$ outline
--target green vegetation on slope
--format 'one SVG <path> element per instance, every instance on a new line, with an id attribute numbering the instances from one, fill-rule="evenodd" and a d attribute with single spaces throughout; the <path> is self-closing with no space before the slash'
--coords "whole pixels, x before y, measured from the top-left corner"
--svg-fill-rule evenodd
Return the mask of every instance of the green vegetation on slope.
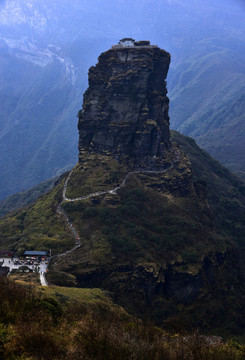
<path id="1" fill-rule="evenodd" d="M 200 218 L 200 205 L 196 199 L 175 198 L 165 195 L 161 195 L 150 189 L 145 189 L 143 184 L 134 174 L 127 180 L 127 186 L 120 190 L 116 196 L 109 196 L 94 203 L 89 201 L 79 201 L 72 203 L 68 202 L 63 204 L 64 209 L 80 234 L 83 244 L 87 244 L 86 255 L 87 259 L 91 253 L 92 261 L 103 261 L 102 254 L 107 262 L 109 253 L 111 260 L 115 255 L 118 262 L 125 261 L 129 256 L 143 262 L 150 262 L 159 261 L 164 265 L 177 259 L 189 265 L 201 262 L 205 253 L 216 250 L 225 251 L 225 239 L 213 232 L 211 214 L 207 211 L 202 213 L 202 218 Z M 100 246 L 100 250 L 97 255 L 95 248 Z"/>
<path id="2" fill-rule="evenodd" d="M 203 150 L 201 150 L 192 138 L 186 137 L 177 132 L 171 131 L 172 140 L 179 144 L 181 150 L 187 154 L 191 162 L 194 176 L 194 180 L 203 183 L 207 188 L 207 195 L 209 204 L 213 214 L 216 227 L 222 234 L 230 236 L 245 253 L 245 198 L 245 183 L 234 175 L 227 169 L 209 155 Z"/>
<path id="3" fill-rule="evenodd" d="M 43 194 L 47 192 L 53 187 L 55 182 L 58 178 L 54 179 L 50 179 L 38 185 L 33 187 L 29 190 L 12 195 L 7 198 L 0 203 L 0 217 L 5 215 L 9 212 L 26 206 L 35 201 Z"/>
<path id="4" fill-rule="evenodd" d="M 212 213 L 203 194 L 207 189 L 200 179 L 195 185 L 200 193 L 200 198 L 194 196 L 182 197 L 174 196 L 170 193 L 162 194 L 145 187 L 138 175 L 130 175 L 126 186 L 115 195 L 109 195 L 103 198 L 90 200 L 64 203 L 63 207 L 81 236 L 82 247 L 68 257 L 59 259 L 51 269 L 49 276 L 53 283 L 72 285 L 70 278 L 66 280 L 67 274 L 73 275 L 73 285 L 86 286 L 98 286 L 113 291 L 119 303 L 132 313 L 145 318 L 150 318 L 159 325 L 172 329 L 190 329 L 198 326 L 204 330 L 225 335 L 232 333 L 242 335 L 243 329 L 242 320 L 244 316 L 239 305 L 243 297 L 242 287 L 235 263 L 238 254 L 232 248 L 232 242 L 237 239 L 231 236 L 229 228 L 221 229 L 215 226 Z M 184 295 L 184 285 L 172 290 L 172 295 L 162 295 L 161 276 L 173 276 L 177 274 L 184 274 L 183 283 L 192 277 L 194 282 L 206 276 L 206 281 L 211 281 L 208 287 L 204 286 L 189 304 Z M 159 294 L 151 295 L 149 287 L 154 287 L 154 276 L 159 282 Z M 213 271 L 217 271 L 214 277 L 209 273 L 208 264 L 213 264 Z M 231 257 L 232 261 L 224 264 L 222 258 Z M 229 288 L 232 283 L 235 289 Z M 204 268 L 206 274 L 201 274 Z M 233 301 L 238 297 L 238 302 Z"/>
<path id="5" fill-rule="evenodd" d="M 244 291 L 240 270 L 239 249 L 244 249 L 244 183 L 233 175 L 198 147 L 193 140 L 174 133 L 173 138 L 181 148 L 180 161 L 163 174 L 131 174 L 126 181 L 126 185 L 115 194 L 94 197 L 86 201 L 64 202 L 63 207 L 81 238 L 81 247 L 70 253 L 52 262 L 47 281 L 60 285 L 86 287 L 98 287 L 111 291 L 117 302 L 123 306 L 131 313 L 154 320 L 159 325 L 177 329 L 199 327 L 207 332 L 211 331 L 216 334 L 234 334 L 243 335 L 244 327 L 244 313 L 241 307 L 244 297 Z M 10 214 L 0 220 L 0 248 L 13 248 L 20 252 L 26 249 L 47 250 L 51 248 L 54 252 L 58 253 L 74 246 L 74 241 L 63 219 L 57 212 L 57 205 L 62 201 L 62 189 L 68 173 L 64 175 L 55 187 L 27 209 Z M 114 187 L 114 182 L 106 183 L 115 167 L 108 167 L 109 175 L 104 170 L 104 166 L 98 155 L 95 165 L 85 171 L 79 172 L 77 167 L 69 184 L 72 197 L 73 184 L 77 195 L 81 195 L 81 184 L 86 184 L 86 174 L 93 172 L 89 186 L 100 185 L 96 190 Z M 185 157 L 184 152 L 189 155 L 190 161 Z M 96 180 L 96 174 L 102 177 Z"/>
<path id="6" fill-rule="evenodd" d="M 86 154 L 86 157 L 82 163 L 78 163 L 74 168 L 73 172 L 68 184 L 66 195 L 69 198 L 73 198 L 82 196 L 87 195 L 93 192 L 100 191 L 108 190 L 119 185 L 127 173 L 127 168 L 121 164 L 111 156 L 105 156 L 93 154 Z"/>
<path id="7" fill-rule="evenodd" d="M 74 298 L 70 290 L 55 288 L 48 292 L 44 291 L 43 294 L 25 286 L 21 286 L 4 278 L 0 278 L 0 288 L 2 305 L 0 309 L 0 355 L 3 360 L 76 360 L 80 359 L 89 360 L 93 359 L 100 360 L 126 360 L 130 359 L 141 360 L 179 360 L 180 358 L 188 360 L 240 360 L 244 359 L 245 347 L 233 341 L 224 344 L 217 341 L 212 345 L 212 340 L 196 333 L 190 336 L 171 335 L 156 327 L 143 325 L 140 321 L 131 317 L 121 309 L 111 303 L 110 299 L 105 296 L 92 302 L 86 295 L 84 299 L 84 290 L 77 290 L 80 294 L 80 298 Z M 89 290 L 92 299 L 97 290 Z"/>
<path id="8" fill-rule="evenodd" d="M 74 239 L 65 224 L 62 217 L 57 212 L 57 206 L 62 199 L 61 195 L 64 182 L 64 176 L 54 188 L 48 193 L 42 196 L 32 205 L 26 209 L 17 211 L 8 215 L 0 220 L 0 238 L 1 248 L 10 248 L 21 254 L 26 250 L 47 250 L 52 249 L 54 253 L 59 253 L 72 247 L 74 243 Z"/>

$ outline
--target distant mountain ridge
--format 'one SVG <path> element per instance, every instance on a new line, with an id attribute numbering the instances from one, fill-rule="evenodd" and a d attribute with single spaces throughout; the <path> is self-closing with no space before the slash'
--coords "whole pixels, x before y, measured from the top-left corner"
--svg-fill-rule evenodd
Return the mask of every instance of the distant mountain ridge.
<path id="1" fill-rule="evenodd" d="M 214 44 L 214 40 L 211 39 L 207 44 L 210 48 L 208 53 L 203 54 L 200 46 L 196 51 L 195 56 L 192 55 L 176 67 L 174 75 L 170 82 L 171 112 L 171 121 L 173 128 L 196 139 L 199 145 L 236 173 L 245 178 L 245 143 L 244 139 L 245 129 L 245 120 L 244 116 L 245 104 L 245 73 L 244 58 L 238 54 L 240 49 L 245 48 L 245 42 L 235 43 L 231 40 L 231 45 L 220 44 L 220 47 Z"/>
<path id="2" fill-rule="evenodd" d="M 149 38 L 151 42 L 172 52 L 172 65 L 167 81 L 172 107 L 170 107 L 171 127 L 191 136 L 195 136 L 199 143 L 233 170 L 240 174 L 244 172 L 243 143 L 243 100 L 244 38 L 243 3 L 231 0 L 206 2 L 202 0 L 183 2 L 176 0 L 165 2 L 158 0 L 150 1 L 114 1 L 112 6 L 110 1 L 75 1 L 71 3 L 66 0 L 57 2 L 39 1 L 8 0 L 0 4 L 0 36 L 1 40 L 0 71 L 0 131 L 1 141 L 0 164 L 1 169 L 0 190 L 0 200 L 17 191 L 24 190 L 71 167 L 77 160 L 76 143 L 75 115 L 82 104 L 82 93 L 87 87 L 87 68 L 96 62 L 97 54 L 117 43 L 120 37 L 131 36 L 140 39 Z M 203 64 L 207 71 L 207 85 L 210 81 L 212 91 L 204 91 L 204 96 L 196 97 L 203 92 Z M 205 127 L 205 123 L 216 123 L 213 140 Z M 227 65 L 229 75 L 225 83 Z M 202 135 L 198 134 L 197 129 L 202 129 Z M 236 114 L 231 122 L 228 119 L 233 117 L 234 111 Z"/>
<path id="3" fill-rule="evenodd" d="M 75 136 L 75 127 L 70 126 L 70 111 L 77 108 L 73 85 L 67 77 L 63 66 L 58 60 L 43 67 L 18 58 L 8 53 L 0 56 L 1 70 L 9 75 L 4 75 L 5 81 L 2 85 L 1 100 L 6 104 L 1 110 L 0 128 L 1 170 L 1 185 L 0 198 L 12 193 L 25 189 L 36 183 L 58 174 L 61 168 L 71 167 L 71 153 L 76 151 L 76 147 L 71 142 L 67 147 L 68 155 L 62 154 L 63 141 L 68 134 Z M 16 77 L 20 79 L 21 85 L 16 85 Z M 10 63 L 13 67 L 11 71 L 7 71 Z M 8 63 L 4 63 L 7 57 Z M 76 118 L 73 123 L 76 124 Z"/>

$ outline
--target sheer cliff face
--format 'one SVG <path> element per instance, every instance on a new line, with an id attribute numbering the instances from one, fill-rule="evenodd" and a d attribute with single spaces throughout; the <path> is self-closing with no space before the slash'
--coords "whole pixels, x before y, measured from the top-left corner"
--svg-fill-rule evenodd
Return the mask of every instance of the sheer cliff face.
<path id="1" fill-rule="evenodd" d="M 84 95 L 83 109 L 79 113 L 78 127 L 79 131 L 79 157 L 82 162 L 83 152 L 93 152 L 107 154 L 111 154 L 118 159 L 127 157 L 133 160 L 133 164 L 147 166 L 161 166 L 166 152 L 170 147 L 169 131 L 168 100 L 165 80 L 167 75 L 170 61 L 170 55 L 157 47 L 148 47 L 136 48 L 115 48 L 101 54 L 97 65 L 89 69 L 89 87 Z"/>

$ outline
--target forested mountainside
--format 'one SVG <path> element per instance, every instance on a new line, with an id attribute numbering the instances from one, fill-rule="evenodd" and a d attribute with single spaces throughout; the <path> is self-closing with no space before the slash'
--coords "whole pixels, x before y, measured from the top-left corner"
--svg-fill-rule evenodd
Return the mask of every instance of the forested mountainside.
<path id="1" fill-rule="evenodd" d="M 244 299 L 242 262 L 244 258 L 244 193 L 245 184 L 197 146 L 193 140 L 174 132 L 172 141 L 179 144 L 182 154 L 186 154 L 189 158 L 196 195 L 180 195 L 176 189 L 176 175 L 184 170 L 183 179 L 186 173 L 186 162 L 182 160 L 176 168 L 160 179 L 166 183 L 173 184 L 174 191 L 169 190 L 160 194 L 150 187 L 145 187 L 146 178 L 149 186 L 153 178 L 135 175 L 128 179 L 127 184 L 116 196 L 108 196 L 104 199 L 93 197 L 89 200 L 66 203 L 63 207 L 81 238 L 81 247 L 54 264 L 48 274 L 48 281 L 55 284 L 76 287 L 100 287 L 110 290 L 115 301 L 127 308 L 129 312 L 145 318 L 151 317 L 157 324 L 169 329 L 190 329 L 198 326 L 203 331 L 219 335 L 242 335 L 244 314 L 241 310 Z M 69 250 L 76 243 L 70 231 L 57 211 L 57 206 L 61 202 L 64 183 L 67 173 L 53 189 L 28 208 L 8 215 L 0 220 L 1 249 L 13 248 L 20 254 L 26 249 L 52 250 L 54 254 Z M 98 163 L 99 158 L 95 161 L 91 160 L 85 165 L 89 174 L 108 172 L 108 166 L 113 177 L 106 181 L 105 190 L 114 186 L 115 168 L 105 161 L 101 167 Z M 92 181 L 81 178 L 84 186 L 90 192 L 93 188 L 98 191 L 98 185 Z M 165 292 L 160 291 L 160 285 L 163 280 L 163 274 L 167 275 Z M 186 182 L 182 181 L 182 190 L 186 191 Z"/>

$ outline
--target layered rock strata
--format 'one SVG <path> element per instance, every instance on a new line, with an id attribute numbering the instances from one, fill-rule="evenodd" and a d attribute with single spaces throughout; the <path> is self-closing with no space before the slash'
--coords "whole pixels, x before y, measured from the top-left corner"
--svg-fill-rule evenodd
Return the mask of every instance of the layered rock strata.
<path id="1" fill-rule="evenodd" d="M 79 120 L 78 124 L 79 134 L 79 160 L 82 162 L 84 152 L 110 154 L 119 160 L 126 157 L 136 166 L 153 167 L 163 166 L 165 154 L 170 147 L 168 107 L 169 103 L 165 81 L 170 63 L 170 54 L 160 48 L 151 46 L 137 47 L 119 47 L 113 48 L 101 54 L 97 65 L 90 68 L 89 73 L 89 87 L 84 95 L 83 108 L 78 114 Z"/>

